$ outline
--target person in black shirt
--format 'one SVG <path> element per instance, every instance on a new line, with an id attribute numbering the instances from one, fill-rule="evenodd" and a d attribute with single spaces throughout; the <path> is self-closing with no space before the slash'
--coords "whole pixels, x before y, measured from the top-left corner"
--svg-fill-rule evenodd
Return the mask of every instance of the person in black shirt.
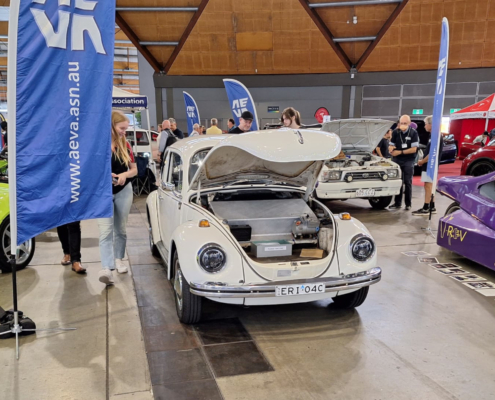
<path id="1" fill-rule="evenodd" d="M 182 139 L 184 138 L 184 134 L 181 130 L 177 128 L 177 124 L 175 119 L 173 118 L 169 118 L 170 126 L 170 128 L 171 130 L 178 139 Z"/>
<path id="2" fill-rule="evenodd" d="M 240 134 L 245 133 L 250 131 L 251 129 L 252 122 L 254 118 L 252 113 L 249 111 L 244 111 L 239 119 L 239 126 L 229 131 L 229 133 L 234 134 Z"/>
<path id="3" fill-rule="evenodd" d="M 417 150 L 419 146 L 419 136 L 417 131 L 410 127 L 411 121 L 409 115 L 403 115 L 400 119 L 398 129 L 393 131 L 389 149 L 394 161 L 400 166 L 402 173 L 402 180 L 403 184 L 399 194 L 395 196 L 394 204 L 389 207 L 391 209 L 400 209 L 403 195 L 404 192 L 405 209 L 410 211 L 412 203 L 412 183 L 415 159 Z"/>
<path id="4" fill-rule="evenodd" d="M 384 158 L 391 158 L 389 151 L 389 142 L 392 136 L 392 129 L 389 129 L 387 132 L 378 144 L 375 150 L 377 155 Z"/>
<path id="5" fill-rule="evenodd" d="M 421 166 L 422 173 L 421 176 L 421 180 L 424 184 L 425 192 L 425 202 L 423 207 L 418 210 L 413 212 L 413 215 L 429 215 L 431 207 L 431 213 L 434 214 L 437 212 L 435 207 L 434 196 L 432 199 L 432 182 L 431 178 L 427 174 L 427 170 L 430 150 L 431 148 L 431 138 L 432 120 L 432 116 L 429 116 L 424 119 L 425 125 L 425 130 L 430 133 L 430 139 L 428 143 L 426 148 L 423 153 L 423 159 L 418 161 L 418 166 Z M 443 139 L 443 135 L 440 134 L 440 143 L 438 153 L 439 156 L 442 153 L 444 144 Z"/>
<path id="6" fill-rule="evenodd" d="M 100 234 L 99 241 L 102 269 L 99 273 L 99 281 L 109 286 L 114 283 L 112 271 L 116 269 L 118 273 L 128 273 L 128 268 L 123 259 L 125 255 L 126 241 L 126 224 L 133 200 L 133 194 L 131 181 L 133 177 L 137 175 L 137 168 L 130 145 L 125 139 L 126 131 L 129 125 L 129 120 L 122 112 L 112 110 L 111 139 L 111 176 L 107 179 L 112 179 L 113 207 L 113 216 L 109 218 L 99 218 L 98 223 Z"/>
<path id="7" fill-rule="evenodd" d="M 233 118 L 230 118 L 228 121 L 228 133 L 232 133 L 231 132 L 235 127 L 235 122 Z"/>

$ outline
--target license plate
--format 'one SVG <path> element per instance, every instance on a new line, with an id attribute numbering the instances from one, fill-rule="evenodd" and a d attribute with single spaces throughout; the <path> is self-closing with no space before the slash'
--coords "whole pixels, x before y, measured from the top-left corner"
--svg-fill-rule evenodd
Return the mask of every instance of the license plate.
<path id="1" fill-rule="evenodd" d="M 307 295 L 321 293 L 325 293 L 325 284 L 321 283 L 315 284 L 306 284 L 292 285 L 276 286 L 276 296 L 288 296 L 303 295 Z"/>
<path id="2" fill-rule="evenodd" d="M 360 189 L 356 191 L 356 197 L 371 197 L 375 196 L 375 190 L 373 189 Z"/>

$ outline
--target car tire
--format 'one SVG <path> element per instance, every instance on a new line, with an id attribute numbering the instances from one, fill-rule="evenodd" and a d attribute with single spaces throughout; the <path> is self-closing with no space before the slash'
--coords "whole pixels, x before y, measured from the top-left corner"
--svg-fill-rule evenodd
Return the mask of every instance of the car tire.
<path id="1" fill-rule="evenodd" d="M 177 252 L 175 252 L 173 259 L 174 274 L 173 281 L 174 294 L 177 314 L 181 323 L 188 324 L 193 324 L 199 322 L 201 318 L 202 306 L 202 298 L 191 293 L 189 284 L 182 274 L 179 260 Z"/>
<path id="2" fill-rule="evenodd" d="M 10 247 L 11 243 L 10 236 L 10 216 L 7 216 L 0 225 L 0 241 L 1 246 L 0 253 L 0 268 L 4 274 L 12 272 L 12 268 L 10 262 Z M 34 255 L 35 249 L 35 239 L 32 238 L 21 245 L 20 255 L 16 265 L 16 270 L 22 270 L 30 263 Z"/>
<path id="3" fill-rule="evenodd" d="M 368 199 L 368 200 L 370 204 L 373 209 L 383 210 L 391 204 L 393 197 L 394 196 L 386 196 L 384 197 L 380 197 L 372 198 Z"/>
<path id="4" fill-rule="evenodd" d="M 339 296 L 333 298 L 334 306 L 340 309 L 351 309 L 355 308 L 359 306 L 366 300 L 369 290 L 369 285 L 354 292 L 347 294 Z"/>
<path id="5" fill-rule="evenodd" d="M 473 164 L 469 169 L 469 175 L 475 176 L 479 176 L 487 174 L 495 171 L 495 165 L 493 162 L 486 160 L 482 160 Z"/>
<path id="6" fill-rule="evenodd" d="M 445 216 L 453 213 L 461 209 L 461 208 L 458 202 L 453 202 L 447 209 L 445 213 Z"/>
<path id="7" fill-rule="evenodd" d="M 149 241 L 151 254 L 155 257 L 161 259 L 161 255 L 156 245 L 154 244 L 152 232 L 152 228 L 150 226 L 149 231 Z"/>

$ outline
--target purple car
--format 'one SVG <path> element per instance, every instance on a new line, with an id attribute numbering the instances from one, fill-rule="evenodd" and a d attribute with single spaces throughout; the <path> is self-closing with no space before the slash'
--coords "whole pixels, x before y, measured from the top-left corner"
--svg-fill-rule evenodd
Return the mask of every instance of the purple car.
<path id="1" fill-rule="evenodd" d="M 489 268 L 495 270 L 495 213 L 495 173 L 474 177 L 466 176 L 444 177 L 439 180 L 437 191 L 455 201 L 448 208 L 444 217 L 440 219 L 437 243 L 441 246 Z"/>

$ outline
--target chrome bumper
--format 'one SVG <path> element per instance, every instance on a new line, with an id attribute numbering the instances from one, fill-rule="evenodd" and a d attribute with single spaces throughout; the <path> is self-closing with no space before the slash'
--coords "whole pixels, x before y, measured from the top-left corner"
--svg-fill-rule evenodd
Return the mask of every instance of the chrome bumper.
<path id="1" fill-rule="evenodd" d="M 318 278 L 313 279 L 271 282 L 266 284 L 231 286 L 227 286 L 227 284 L 216 282 L 197 283 L 193 282 L 190 283 L 190 292 L 198 296 L 218 298 L 253 298 L 276 297 L 276 287 L 279 286 L 301 284 L 324 283 L 326 288 L 324 292 L 333 292 L 360 288 L 374 284 L 380 281 L 381 277 L 381 268 L 377 267 L 368 271 L 355 274 L 351 274 L 344 277 Z"/>

